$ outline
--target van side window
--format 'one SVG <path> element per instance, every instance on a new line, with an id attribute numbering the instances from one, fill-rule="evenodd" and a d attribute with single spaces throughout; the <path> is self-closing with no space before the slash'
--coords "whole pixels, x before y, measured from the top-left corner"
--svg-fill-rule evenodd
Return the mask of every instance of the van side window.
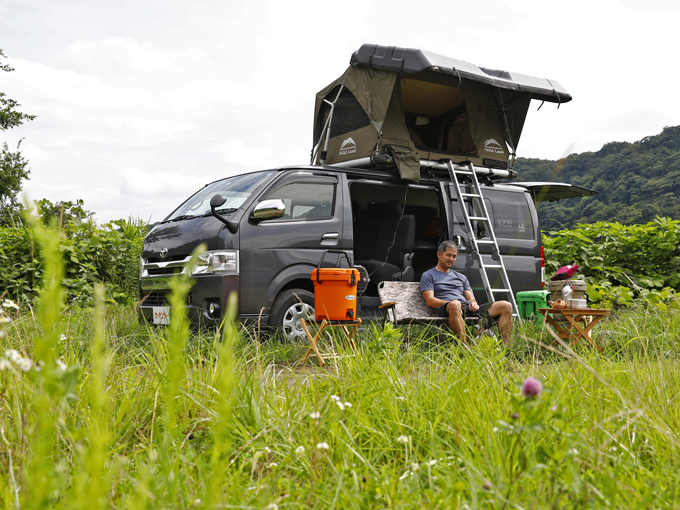
<path id="1" fill-rule="evenodd" d="M 285 214 L 282 219 L 319 219 L 332 217 L 334 212 L 335 184 L 331 183 L 311 183 L 299 182 L 288 184 L 282 187 L 269 194 L 265 199 L 279 199 L 283 201 L 285 206 Z"/>
<path id="2" fill-rule="evenodd" d="M 534 228 L 530 209 L 527 201 L 525 197 L 516 193 L 494 193 L 490 200 L 485 198 L 485 203 L 491 217 L 493 224 L 496 237 L 507 239 L 530 240 L 534 240 Z"/>

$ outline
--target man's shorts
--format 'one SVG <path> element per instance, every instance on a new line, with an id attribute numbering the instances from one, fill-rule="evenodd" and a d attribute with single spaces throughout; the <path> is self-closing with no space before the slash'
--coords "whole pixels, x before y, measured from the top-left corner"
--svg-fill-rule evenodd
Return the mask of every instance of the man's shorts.
<path id="1" fill-rule="evenodd" d="M 469 305 L 466 303 L 462 303 L 462 309 L 464 317 L 469 318 L 473 318 L 477 317 L 482 318 L 489 318 L 488 309 L 491 303 L 487 303 L 481 304 L 479 310 L 473 312 L 469 310 Z M 446 310 L 447 302 L 437 309 L 437 315 L 440 317 L 447 318 L 448 314 Z"/>

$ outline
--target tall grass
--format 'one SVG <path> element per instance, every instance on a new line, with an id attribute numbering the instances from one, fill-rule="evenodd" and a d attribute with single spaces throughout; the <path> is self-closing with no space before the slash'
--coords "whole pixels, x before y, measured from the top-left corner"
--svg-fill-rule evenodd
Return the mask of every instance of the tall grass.
<path id="1" fill-rule="evenodd" d="M 254 341 L 251 332 L 233 322 L 233 302 L 221 332 L 190 331 L 181 313 L 172 314 L 170 327 L 156 329 L 139 324 L 132 308 L 105 306 L 100 289 L 93 308 L 64 310 L 59 292 L 58 264 L 49 230 L 37 236 L 47 257 L 54 256 L 54 277 L 47 278 L 38 311 L 5 309 L 12 322 L 5 324 L 1 354 L 11 349 L 0 366 L 0 497 L 4 508 L 449 508 L 672 508 L 680 504 L 677 474 L 680 462 L 679 407 L 680 388 L 678 314 L 639 309 L 622 312 L 596 327 L 595 338 L 605 348 L 601 356 L 586 345 L 552 346 L 552 337 L 532 322 L 517 327 L 510 350 L 486 336 L 471 351 L 460 347 L 438 329 L 364 326 L 358 335 L 358 355 L 342 347 L 341 335 L 320 345 L 339 354 L 322 369 L 313 361 L 298 365 L 306 346 Z M 529 375 L 541 379 L 545 390 L 537 397 L 524 397 L 519 386 Z M 180 280 L 172 298 L 180 304 L 188 287 Z"/>

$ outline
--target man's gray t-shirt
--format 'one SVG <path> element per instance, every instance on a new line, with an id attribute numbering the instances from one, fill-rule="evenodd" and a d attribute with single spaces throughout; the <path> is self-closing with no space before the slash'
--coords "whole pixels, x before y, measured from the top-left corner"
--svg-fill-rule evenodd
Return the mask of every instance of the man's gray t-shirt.
<path id="1" fill-rule="evenodd" d="M 462 274 L 452 270 L 443 273 L 435 268 L 433 268 L 423 273 L 420 282 L 420 291 L 430 290 L 434 291 L 434 297 L 447 301 L 458 300 L 466 304 L 467 301 L 464 295 L 464 290 L 468 290 L 472 291 L 468 279 Z"/>

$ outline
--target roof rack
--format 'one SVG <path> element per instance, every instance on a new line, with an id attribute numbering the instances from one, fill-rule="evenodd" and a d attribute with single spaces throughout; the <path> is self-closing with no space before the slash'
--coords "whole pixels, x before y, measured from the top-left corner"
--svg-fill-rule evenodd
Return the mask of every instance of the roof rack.
<path id="1" fill-rule="evenodd" d="M 392 157 L 382 154 L 372 156 L 343 162 L 334 163 L 326 166 L 349 168 L 393 167 L 396 169 L 396 163 Z M 485 167 L 473 166 L 475 173 L 479 176 L 488 178 L 492 180 L 497 179 L 513 179 L 517 177 L 517 173 L 513 170 L 509 169 L 501 169 Z M 440 162 L 421 159 L 420 164 L 421 172 L 426 169 L 440 171 L 446 175 L 449 175 L 449 169 L 446 162 Z M 460 163 L 453 163 L 455 170 L 466 170 L 468 167 L 465 161 Z"/>

